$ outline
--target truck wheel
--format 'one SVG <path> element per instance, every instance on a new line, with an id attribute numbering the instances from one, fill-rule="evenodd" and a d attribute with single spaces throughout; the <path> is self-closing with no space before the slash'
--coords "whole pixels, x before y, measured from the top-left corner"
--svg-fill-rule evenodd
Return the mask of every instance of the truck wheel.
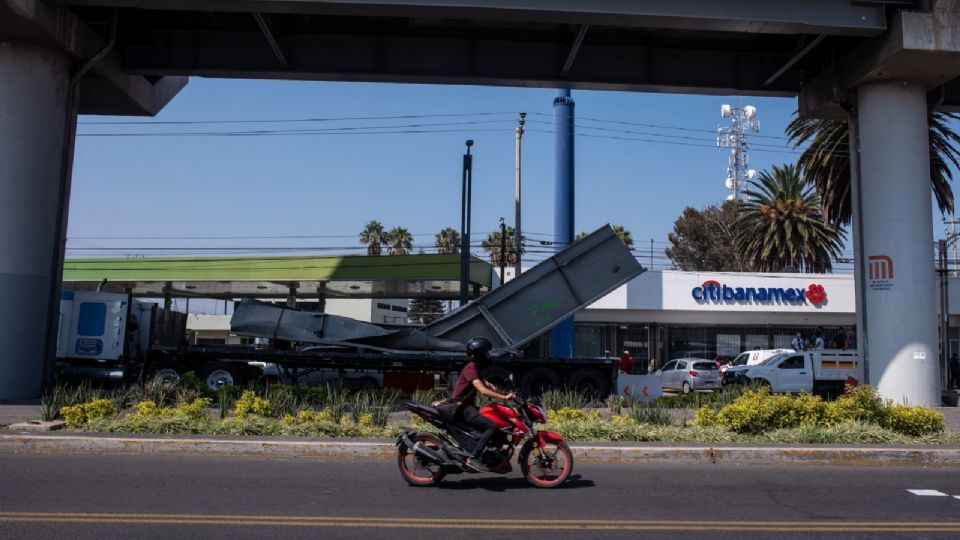
<path id="1" fill-rule="evenodd" d="M 242 382 L 242 373 L 237 367 L 228 363 L 217 363 L 203 368 L 200 373 L 200 377 L 206 387 L 211 390 L 216 391 L 227 386 L 239 386 Z"/>
<path id="2" fill-rule="evenodd" d="M 184 371 L 184 366 L 177 362 L 173 361 L 163 361 L 156 364 L 148 379 L 158 384 L 175 384 L 179 382 Z"/>
<path id="3" fill-rule="evenodd" d="M 484 369 L 481 374 L 481 378 L 499 388 L 504 389 L 512 388 L 514 386 L 511 377 L 511 373 L 507 369 L 500 367 L 494 366 Z"/>
<path id="4" fill-rule="evenodd" d="M 596 399 L 606 398 L 609 394 L 609 380 L 599 370 L 591 368 L 585 368 L 576 370 L 568 376 L 566 384 L 569 389 L 580 394 L 584 394 Z"/>
<path id="5" fill-rule="evenodd" d="M 561 384 L 561 380 L 558 374 L 552 369 L 544 367 L 538 367 L 527 372 L 522 381 L 522 390 L 526 396 L 540 396 L 544 391 L 559 387 Z"/>

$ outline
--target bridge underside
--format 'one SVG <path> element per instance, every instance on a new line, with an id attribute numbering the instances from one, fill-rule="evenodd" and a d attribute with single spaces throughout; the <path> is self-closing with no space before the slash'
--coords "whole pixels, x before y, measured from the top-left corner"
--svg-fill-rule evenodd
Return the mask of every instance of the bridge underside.
<path id="1" fill-rule="evenodd" d="M 375 0 L 338 2 L 266 0 L 231 1 L 221 0 L 166 1 L 144 0 L 64 0 L 53 3 L 64 5 L 102 36 L 109 36 L 113 14 L 119 15 L 116 47 L 124 72 L 146 76 L 179 75 L 219 77 L 489 85 L 683 93 L 797 96 L 804 79 L 821 72 L 864 41 L 886 32 L 890 21 L 882 2 L 854 2 L 827 0 L 789 3 L 746 0 L 718 3 L 705 0 L 676 3 L 646 1 L 624 2 L 606 0 L 553 2 L 547 1 L 447 0 L 443 2 Z M 960 108 L 960 81 L 947 84 L 942 108 Z"/>

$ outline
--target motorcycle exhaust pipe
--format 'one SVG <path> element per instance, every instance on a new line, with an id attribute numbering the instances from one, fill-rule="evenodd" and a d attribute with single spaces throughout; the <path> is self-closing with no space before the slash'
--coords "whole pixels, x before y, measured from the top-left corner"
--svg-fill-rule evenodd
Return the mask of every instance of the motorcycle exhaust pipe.
<path id="1" fill-rule="evenodd" d="M 433 450 L 424 446 L 422 442 L 413 442 L 405 432 L 400 437 L 404 444 L 413 451 L 415 455 L 419 455 L 436 463 L 442 465 L 448 461 L 444 457 Z"/>

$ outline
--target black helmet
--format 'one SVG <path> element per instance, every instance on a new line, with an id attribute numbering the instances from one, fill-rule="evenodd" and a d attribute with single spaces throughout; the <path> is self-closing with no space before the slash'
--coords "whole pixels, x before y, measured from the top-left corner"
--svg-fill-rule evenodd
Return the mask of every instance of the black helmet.
<path id="1" fill-rule="evenodd" d="M 477 337 L 469 340 L 467 344 L 466 351 L 469 358 L 476 359 L 480 359 L 484 360 L 488 358 L 490 352 L 493 348 L 491 341 L 483 337 Z"/>

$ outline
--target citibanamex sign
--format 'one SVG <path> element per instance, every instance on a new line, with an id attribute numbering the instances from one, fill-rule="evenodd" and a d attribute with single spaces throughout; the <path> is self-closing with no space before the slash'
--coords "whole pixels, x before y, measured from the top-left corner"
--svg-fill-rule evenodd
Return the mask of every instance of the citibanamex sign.
<path id="1" fill-rule="evenodd" d="M 732 287 L 713 280 L 708 280 L 698 287 L 694 287 L 691 292 L 693 298 L 700 304 L 717 303 L 746 304 L 773 304 L 802 305 L 807 304 L 820 307 L 827 302 L 827 294 L 825 289 L 821 284 L 811 283 L 805 288 L 761 287 Z"/>

